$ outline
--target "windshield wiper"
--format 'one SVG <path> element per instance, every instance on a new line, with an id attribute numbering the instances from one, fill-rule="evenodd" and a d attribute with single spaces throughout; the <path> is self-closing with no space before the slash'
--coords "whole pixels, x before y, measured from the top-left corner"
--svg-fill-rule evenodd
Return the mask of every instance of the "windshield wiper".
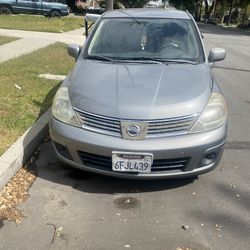
<path id="1" fill-rule="evenodd" d="M 150 62 L 162 64 L 161 63 L 169 64 L 167 63 L 172 63 L 189 64 L 196 65 L 197 63 L 193 61 L 182 59 L 169 59 L 154 57 L 149 57 L 145 56 L 147 57 L 134 57 L 124 59 L 126 58 L 123 59 L 125 60 L 131 60 L 138 61 L 142 62 L 140 61 L 145 61 L 145 63 L 150 63 Z"/>
<path id="2" fill-rule="evenodd" d="M 182 59 L 160 59 L 164 62 L 169 63 L 175 63 L 186 64 L 190 64 L 195 65 L 198 63 L 193 61 Z"/>
<path id="3" fill-rule="evenodd" d="M 130 61 L 140 61 L 142 63 L 154 63 L 161 64 L 165 62 L 166 61 L 159 58 L 149 57 L 128 57 L 130 58 L 125 58 L 122 60 L 127 61 L 125 60 Z"/>
<path id="4" fill-rule="evenodd" d="M 90 55 L 86 57 L 88 58 L 87 59 L 99 60 L 104 61 L 116 62 L 118 61 L 111 58 L 105 56 L 97 55 Z"/>
<path id="5" fill-rule="evenodd" d="M 170 63 L 189 64 L 196 65 L 197 63 L 193 61 L 182 59 L 169 59 L 150 57 L 131 57 L 115 59 L 108 57 L 100 55 L 91 55 L 87 56 L 87 59 L 99 60 L 103 61 L 116 62 L 122 62 L 126 63 L 140 61 L 140 63 L 155 63 L 160 64 L 164 63 L 166 64 Z"/>

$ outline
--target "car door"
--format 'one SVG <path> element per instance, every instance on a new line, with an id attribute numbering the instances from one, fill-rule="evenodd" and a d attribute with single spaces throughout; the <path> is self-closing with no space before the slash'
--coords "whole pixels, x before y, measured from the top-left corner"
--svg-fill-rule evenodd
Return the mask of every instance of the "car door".
<path id="1" fill-rule="evenodd" d="M 39 0 L 17 0 L 15 3 L 15 8 L 17 13 L 30 14 L 38 14 L 40 9 L 41 12 L 41 1 Z"/>
<path id="2" fill-rule="evenodd" d="M 34 15 L 35 14 L 42 14 L 43 10 L 42 4 L 42 0 L 32 0 L 32 6 Z"/>

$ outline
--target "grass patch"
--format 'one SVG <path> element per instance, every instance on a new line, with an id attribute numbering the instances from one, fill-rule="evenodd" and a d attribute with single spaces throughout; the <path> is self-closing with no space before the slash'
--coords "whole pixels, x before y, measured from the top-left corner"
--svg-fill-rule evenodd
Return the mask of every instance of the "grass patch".
<path id="1" fill-rule="evenodd" d="M 24 15 L 0 15 L 0 28 L 12 29 L 23 30 L 37 31 L 48 32 L 52 32 L 59 33 L 63 32 L 80 28 L 84 26 L 84 22 L 83 18 L 68 17 L 56 18 L 51 18 L 42 16 Z"/>
<path id="2" fill-rule="evenodd" d="M 20 38 L 10 37 L 4 36 L 0 36 L 0 46 L 7 43 L 14 41 L 19 39 Z"/>
<path id="3" fill-rule="evenodd" d="M 74 60 L 67 55 L 66 50 L 66 45 L 61 43 L 57 43 L 27 55 L 14 59 L 8 61 L 0 65 L 1 69 L 0 80 L 0 132 L 0 155 L 27 129 L 51 106 L 54 95 L 59 85 L 60 81 L 49 80 L 37 77 L 39 74 L 48 73 L 62 75 L 67 75 L 74 65 Z"/>

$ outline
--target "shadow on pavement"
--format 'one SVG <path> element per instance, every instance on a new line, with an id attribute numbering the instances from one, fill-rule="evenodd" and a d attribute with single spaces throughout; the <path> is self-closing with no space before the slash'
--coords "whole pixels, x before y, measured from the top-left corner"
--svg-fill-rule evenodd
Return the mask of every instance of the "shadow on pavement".
<path id="1" fill-rule="evenodd" d="M 249 211 L 250 210 L 250 206 L 249 191 L 238 188 L 240 187 L 233 188 L 220 182 L 216 182 L 218 183 L 214 183 L 215 190 L 222 195 L 222 199 L 223 203 L 219 203 L 213 205 L 213 209 L 209 208 L 205 208 L 202 210 L 195 210 L 191 212 L 190 216 L 195 220 L 199 222 L 205 223 L 207 225 L 211 225 L 218 231 L 218 235 L 219 234 L 225 235 L 225 231 L 229 231 L 236 239 L 240 239 L 245 240 L 249 238 L 250 226 L 246 212 L 244 216 L 242 216 L 242 211 Z M 224 208 L 217 205 L 219 204 L 224 204 Z M 229 209 L 225 208 L 225 204 L 230 204 L 227 208 Z"/>
<path id="2" fill-rule="evenodd" d="M 215 68 L 222 69 L 236 71 L 246 72 L 250 72 L 250 70 L 249 69 L 245 69 L 235 68 L 229 67 L 217 66 L 217 65 L 212 68 Z"/>
<path id="3" fill-rule="evenodd" d="M 200 30 L 202 34 L 208 33 L 213 34 L 224 35 L 239 36 L 241 35 L 250 36 L 250 32 L 249 30 L 245 30 L 234 28 L 229 28 L 231 27 L 226 28 L 216 25 L 207 24 L 201 23 L 197 23 Z"/>

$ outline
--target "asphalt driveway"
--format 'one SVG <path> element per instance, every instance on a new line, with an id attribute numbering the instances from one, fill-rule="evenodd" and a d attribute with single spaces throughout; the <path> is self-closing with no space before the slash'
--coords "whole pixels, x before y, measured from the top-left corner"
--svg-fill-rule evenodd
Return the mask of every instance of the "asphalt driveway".
<path id="1" fill-rule="evenodd" d="M 38 176 L 30 190 L 30 197 L 20 208 L 26 216 L 21 224 L 16 226 L 13 222 L 0 221 L 0 249 L 132 249 L 201 250 L 206 249 L 225 250 L 231 249 L 248 250 L 250 245 L 250 74 L 250 37 L 240 33 L 222 32 L 214 26 L 203 26 L 204 38 L 207 48 L 218 47 L 224 47 L 227 51 L 227 59 L 223 62 L 216 64 L 214 72 L 228 101 L 230 123 L 228 140 L 222 161 L 216 170 L 197 179 L 148 181 L 136 181 L 116 179 L 86 173 L 71 169 L 57 160 L 53 152 L 50 141 L 41 144 L 37 157 L 33 164 Z"/>

